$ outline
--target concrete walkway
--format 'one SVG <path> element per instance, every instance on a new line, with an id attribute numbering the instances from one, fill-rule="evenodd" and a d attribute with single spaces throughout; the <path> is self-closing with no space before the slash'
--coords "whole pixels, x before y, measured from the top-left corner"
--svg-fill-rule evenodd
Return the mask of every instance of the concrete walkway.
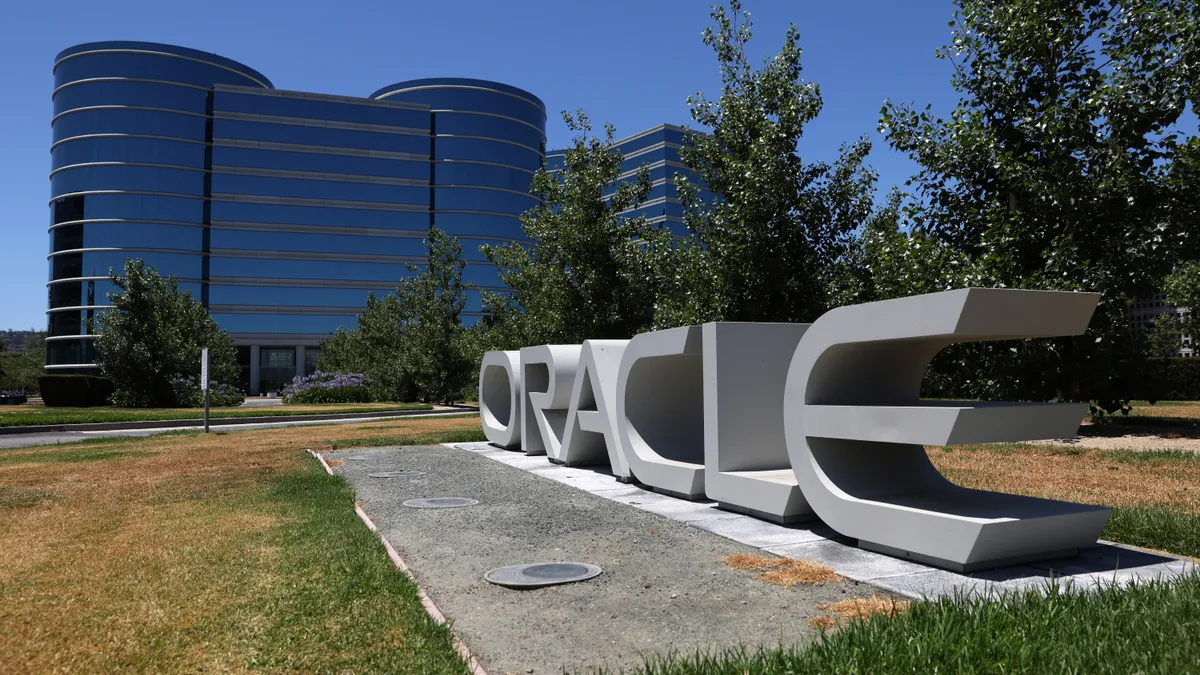
<path id="1" fill-rule="evenodd" d="M 323 453 L 337 472 L 349 479 L 364 510 L 402 556 L 419 581 L 489 673 L 559 673 L 564 669 L 641 664 L 643 656 L 683 650 L 804 643 L 815 635 L 805 619 L 822 613 L 816 606 L 832 601 L 877 594 L 877 589 L 850 581 L 784 588 L 755 580 L 751 572 L 733 570 L 719 560 L 734 553 L 758 553 L 756 548 L 515 467 L 502 465 L 483 455 L 446 446 L 356 449 Z M 481 578 L 488 570 L 514 563 L 582 561 L 602 566 L 604 573 L 590 581 L 521 592 L 491 585 Z M 407 498 L 463 496 L 480 501 L 479 505 L 450 509 L 415 509 L 401 506 Z M 372 478 L 369 473 L 410 469 L 427 473 L 409 478 Z"/>
<path id="2" fill-rule="evenodd" d="M 1177 578 L 1196 569 L 1195 563 L 1186 559 L 1147 552 L 1136 548 L 1103 542 L 1068 558 L 1014 566 L 967 574 L 956 573 L 860 549 L 817 521 L 802 525 L 784 526 L 717 509 L 713 501 L 690 502 L 618 483 L 606 471 L 586 468 L 573 468 L 550 464 L 544 456 L 528 456 L 518 452 L 502 450 L 487 443 L 467 443 L 455 447 L 606 498 L 686 524 L 780 556 L 811 559 L 827 564 L 841 575 L 909 598 L 938 597 L 959 593 L 992 594 L 1029 588 L 1045 588 L 1048 582 L 1070 584 L 1077 589 L 1093 588 L 1102 582 L 1123 584 L 1154 578 Z"/>
<path id="3" fill-rule="evenodd" d="M 93 438 L 121 436 L 145 436 L 174 431 L 202 431 L 194 426 L 164 426 L 147 429 L 134 429 L 25 433 L 0 435 L 0 450 L 41 445 L 76 442 Z M 435 409 L 434 411 L 417 413 L 404 413 L 400 411 L 394 416 L 357 417 L 340 419 L 300 420 L 229 425 L 209 428 L 221 432 L 298 426 L 360 423 L 385 421 L 393 419 L 469 414 L 472 410 L 448 409 Z"/>

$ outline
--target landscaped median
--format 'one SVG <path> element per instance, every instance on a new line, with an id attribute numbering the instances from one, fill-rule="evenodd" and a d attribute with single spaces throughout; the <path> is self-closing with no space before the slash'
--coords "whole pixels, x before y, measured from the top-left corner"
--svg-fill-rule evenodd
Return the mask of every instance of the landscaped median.
<path id="1" fill-rule="evenodd" d="M 203 419 L 204 411 L 200 408 L 49 407 L 38 405 L 22 405 L 0 408 L 0 427 L 50 426 L 71 424 L 164 421 Z M 232 407 L 210 409 L 210 419 L 341 414 L 351 414 L 432 410 L 434 406 L 418 403 L 362 403 L 356 404 L 312 404 Z"/>
<path id="2" fill-rule="evenodd" d="M 61 445 L 0 451 L 0 627 L 0 672 L 101 671 L 253 670 L 466 672 L 449 631 L 425 615 L 413 584 L 393 567 L 378 539 L 354 515 L 354 497 L 343 479 L 326 475 L 302 448 L 408 445 L 482 440 L 477 415 L 207 434 L 185 432 L 138 438 L 106 438 Z M 1200 662 L 1200 578 L 1173 584 L 1099 593 L 1021 597 L 998 601 L 914 603 L 893 617 L 841 621 L 816 642 L 753 654 L 685 655 L 646 666 L 652 673 L 1144 671 L 1185 672 Z M 930 450 L 936 465 L 959 484 L 1116 505 L 1119 509 L 1106 537 L 1195 556 L 1187 524 L 1200 515 L 1200 462 L 1194 454 L 1065 451 L 1024 444 Z"/>

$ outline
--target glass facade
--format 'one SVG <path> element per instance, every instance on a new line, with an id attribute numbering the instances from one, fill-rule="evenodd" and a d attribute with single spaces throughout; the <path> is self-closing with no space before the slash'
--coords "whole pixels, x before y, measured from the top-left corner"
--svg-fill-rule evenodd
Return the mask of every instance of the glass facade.
<path id="1" fill-rule="evenodd" d="M 676 125 L 663 124 L 617 141 L 616 145 L 623 155 L 621 182 L 632 180 L 643 165 L 648 169 L 653 187 L 641 207 L 625 212 L 629 216 L 644 215 L 651 224 L 661 224 L 676 234 L 683 235 L 687 232 L 683 217 L 683 206 L 677 194 L 674 181 L 676 174 L 681 174 L 695 182 L 695 176 L 679 159 L 679 150 L 684 144 L 684 130 Z M 565 161 L 565 150 L 552 150 L 547 153 L 546 165 L 549 170 L 561 169 Z M 715 197 L 705 189 L 700 194 L 701 199 L 710 201 Z"/>
<path id="2" fill-rule="evenodd" d="M 479 244 L 521 239 L 519 215 L 535 204 L 527 189 L 533 174 L 544 162 L 546 113 L 543 103 L 528 92 L 500 83 L 466 79 L 430 79 L 396 83 L 363 98 L 276 90 L 260 72 L 215 54 L 155 43 L 105 42 L 79 45 L 59 53 L 54 65 L 49 262 L 48 369 L 85 373 L 96 367 L 91 334 L 113 288 L 107 277 L 130 257 L 142 258 L 201 301 L 237 344 L 243 386 L 251 393 L 278 391 L 291 377 L 314 369 L 320 339 L 340 326 L 352 327 L 368 293 L 389 293 L 407 272 L 406 265 L 425 262 L 423 239 L 432 224 L 460 238 L 468 263 L 467 278 L 484 288 L 500 288 L 496 271 L 478 252 Z M 469 301 L 467 322 L 475 320 L 481 309 L 477 292 Z"/>

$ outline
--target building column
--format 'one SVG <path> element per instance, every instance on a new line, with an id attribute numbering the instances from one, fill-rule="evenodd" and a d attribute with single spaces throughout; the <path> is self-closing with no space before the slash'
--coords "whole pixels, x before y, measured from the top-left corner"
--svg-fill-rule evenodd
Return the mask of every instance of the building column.
<path id="1" fill-rule="evenodd" d="M 260 371 L 260 345 L 252 345 L 250 348 L 250 395 L 259 395 Z"/>
<path id="2" fill-rule="evenodd" d="M 307 375 L 306 368 L 306 346 L 296 346 L 296 376 L 303 377 Z"/>

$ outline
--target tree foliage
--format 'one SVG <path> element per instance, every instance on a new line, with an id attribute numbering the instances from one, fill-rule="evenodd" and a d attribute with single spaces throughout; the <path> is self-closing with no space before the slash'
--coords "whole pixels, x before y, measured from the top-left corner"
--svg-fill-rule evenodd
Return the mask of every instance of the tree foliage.
<path id="1" fill-rule="evenodd" d="M 1103 399 L 1114 410 L 1139 351 L 1124 309 L 1131 298 L 1152 292 L 1179 257 L 1195 251 L 1194 164 L 1177 162 L 1181 155 L 1177 124 L 1193 94 L 1196 71 L 1196 14 L 1190 2 L 1045 1 L 1036 3 L 959 0 L 950 43 L 936 54 L 955 66 L 951 82 L 962 98 L 948 119 L 908 105 L 885 103 L 879 124 L 890 145 L 917 160 L 921 172 L 910 181 L 918 197 L 905 212 L 915 233 L 934 238 L 964 260 L 954 285 L 1090 291 L 1103 293 L 1087 336 L 958 349 L 938 358 L 944 366 L 975 373 L 976 394 L 1031 399 Z"/>
<path id="2" fill-rule="evenodd" d="M 500 277 L 512 292 L 486 294 L 487 308 L 494 318 L 495 345 L 506 348 L 541 343 L 578 343 L 585 339 L 627 338 L 652 326 L 657 290 L 655 260 L 647 251 L 669 248 L 669 235 L 640 216 L 630 217 L 620 214 L 643 203 L 651 187 L 648 170 L 642 167 L 632 179 L 619 181 L 623 157 L 615 143 L 613 125 L 605 125 L 603 137 L 591 136 L 591 121 L 582 110 L 573 115 L 563 111 L 563 120 L 574 135 L 561 171 L 539 170 L 532 179 L 530 190 L 540 203 L 521 216 L 523 230 L 530 241 L 481 247 L 488 259 L 497 265 Z"/>
<path id="3" fill-rule="evenodd" d="M 235 349 L 232 340 L 209 316 L 205 308 L 188 293 L 180 291 L 174 277 L 162 278 L 154 267 L 148 267 L 139 259 L 128 259 L 121 275 L 110 270 L 111 281 L 121 292 L 109 295 L 110 309 L 100 315 L 95 342 L 104 374 L 112 380 L 114 386 L 113 403 L 130 407 L 192 407 L 200 404 L 202 399 L 199 387 L 201 349 L 209 348 L 209 375 L 214 404 L 237 405 L 243 398 L 234 390 L 239 374 Z"/>
<path id="4" fill-rule="evenodd" d="M 670 291 L 660 302 L 658 325 L 674 325 L 715 320 L 742 321 L 811 321 L 831 307 L 837 266 L 848 252 L 856 229 L 870 216 L 876 175 L 863 164 L 871 146 L 865 138 L 843 147 L 840 157 L 833 163 L 803 161 L 796 151 L 806 125 L 818 115 L 823 104 L 818 86 L 803 80 L 798 29 L 789 27 L 782 49 L 757 70 L 751 66 L 744 50 L 752 35 L 750 17 L 738 0 L 712 10 L 713 25 L 704 31 L 704 41 L 717 55 L 723 89 L 716 101 L 699 94 L 688 98 L 692 119 L 712 133 L 691 132 L 679 156 L 695 174 L 696 181 L 676 177 L 691 236 L 678 246 Z"/>
<path id="5" fill-rule="evenodd" d="M 461 315 L 466 302 L 466 292 L 470 285 L 463 282 L 464 262 L 459 241 L 432 226 L 427 241 L 428 262 L 424 267 L 408 266 L 412 275 L 402 280 L 395 293 L 380 298 L 370 294 L 363 312 L 358 316 L 358 327 L 350 331 L 343 327 L 322 342 L 319 369 L 333 373 L 362 373 L 369 377 L 382 398 L 390 400 L 453 401 L 474 378 L 475 370 L 467 334 L 461 323 Z"/>
<path id="6" fill-rule="evenodd" d="M 1186 309 L 1175 319 L 1176 325 L 1171 327 L 1181 335 L 1188 335 L 1200 339 L 1200 321 L 1198 313 L 1200 309 L 1200 260 L 1190 260 L 1182 263 L 1167 279 L 1163 287 L 1163 294 L 1168 303 Z"/>

